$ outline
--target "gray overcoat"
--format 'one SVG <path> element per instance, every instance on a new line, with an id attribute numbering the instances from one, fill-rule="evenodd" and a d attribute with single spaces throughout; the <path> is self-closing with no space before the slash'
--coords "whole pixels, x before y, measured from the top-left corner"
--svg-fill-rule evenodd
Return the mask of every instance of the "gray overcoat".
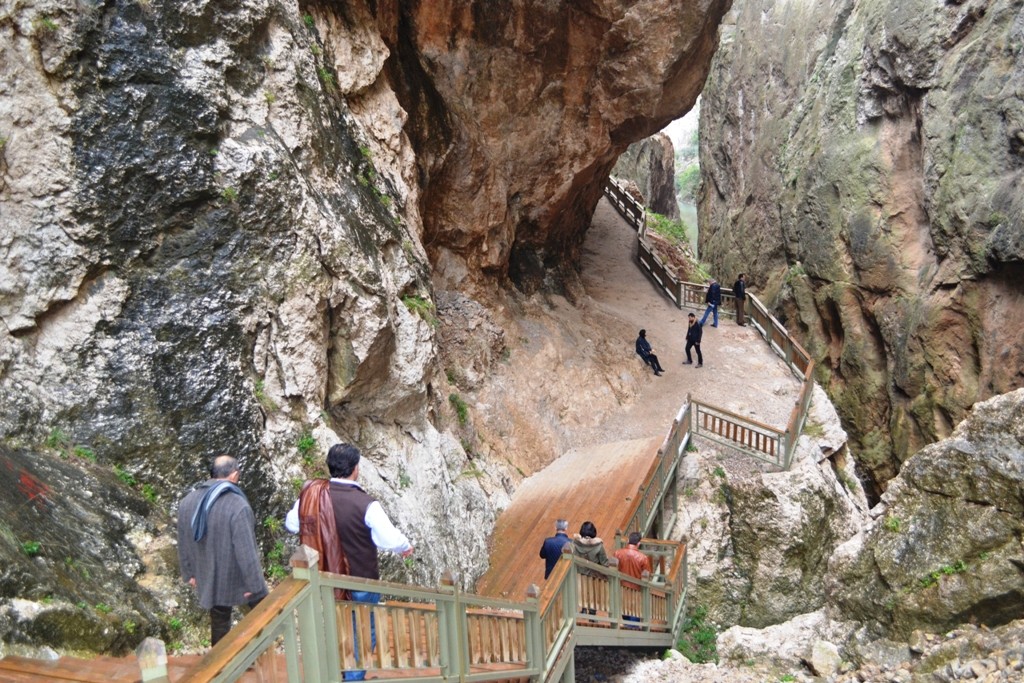
<path id="1" fill-rule="evenodd" d="M 219 480 L 211 479 L 187 495 L 180 504 L 178 515 L 178 548 L 181 577 L 186 581 L 195 576 L 199 602 L 202 608 L 209 609 L 215 606 L 231 606 L 245 604 L 268 594 L 262 571 L 254 532 L 255 522 L 253 511 L 244 497 L 233 493 L 219 495 L 209 513 L 207 533 L 198 543 L 194 540 L 191 519 L 207 489 Z M 253 595 L 244 598 L 246 591 Z"/>

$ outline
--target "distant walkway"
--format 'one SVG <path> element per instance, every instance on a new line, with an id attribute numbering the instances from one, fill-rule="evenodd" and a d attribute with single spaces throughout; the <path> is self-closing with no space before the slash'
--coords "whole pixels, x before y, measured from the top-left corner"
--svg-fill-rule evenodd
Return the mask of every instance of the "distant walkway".
<path id="1" fill-rule="evenodd" d="M 579 436 L 581 445 L 663 435 L 689 392 L 695 398 L 778 428 L 784 428 L 799 394 L 800 383 L 752 327 L 739 327 L 732 319 L 721 319 L 719 328 L 705 327 L 702 348 L 705 360 L 703 369 L 683 365 L 687 310 L 681 310 L 659 292 L 635 263 L 636 235 L 606 199 L 601 199 L 583 247 L 583 282 L 593 306 L 630 324 L 636 331 L 643 327 L 667 373 L 655 378 L 633 351 L 634 338 L 622 340 L 623 353 L 636 359 L 636 373 L 647 379 L 637 400 L 599 426 Z"/>
<path id="2" fill-rule="evenodd" d="M 577 435 L 580 445 L 520 484 L 509 507 L 500 516 L 493 535 L 489 571 L 477 582 L 478 593 L 496 597 L 521 598 L 531 582 L 543 586 L 543 563 L 537 555 L 543 539 L 552 534 L 555 518 L 568 518 L 570 537 L 586 519 L 595 522 L 610 554 L 614 549 L 615 531 L 635 497 L 638 488 L 688 393 L 694 398 L 784 430 L 802 386 L 784 362 L 753 329 L 722 318 L 717 329 L 707 325 L 704 334 L 704 368 L 682 365 L 687 311 L 679 309 L 653 286 L 635 262 L 636 234 L 605 199 L 601 199 L 584 245 L 583 280 L 592 306 L 639 329 L 645 327 L 666 372 L 656 378 L 634 353 L 633 338 L 622 340 L 623 353 L 636 358 L 635 374 L 646 377 L 638 399 L 593 428 Z"/>

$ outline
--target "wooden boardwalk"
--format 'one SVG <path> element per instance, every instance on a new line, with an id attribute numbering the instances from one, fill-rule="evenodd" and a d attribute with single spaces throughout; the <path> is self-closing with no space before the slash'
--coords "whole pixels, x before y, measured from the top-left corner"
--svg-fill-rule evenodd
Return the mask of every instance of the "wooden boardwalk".
<path id="1" fill-rule="evenodd" d="M 544 562 L 538 556 L 544 538 L 554 534 L 554 521 L 560 517 L 568 520 L 570 537 L 579 531 L 580 525 L 587 520 L 594 522 L 610 556 L 613 552 L 616 529 L 623 523 L 636 494 L 656 457 L 664 436 L 599 445 L 570 451 L 522 483 L 513 496 L 511 504 L 499 517 L 492 539 L 489 571 L 477 582 L 476 591 L 482 595 L 522 600 L 531 583 L 543 587 Z"/>

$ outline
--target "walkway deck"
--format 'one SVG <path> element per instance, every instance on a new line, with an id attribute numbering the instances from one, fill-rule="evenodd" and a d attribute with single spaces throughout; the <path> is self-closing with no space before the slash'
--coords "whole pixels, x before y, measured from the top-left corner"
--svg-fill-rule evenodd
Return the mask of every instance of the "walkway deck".
<path id="1" fill-rule="evenodd" d="M 613 550 L 615 531 L 621 524 L 664 439 L 664 434 L 655 437 L 593 446 L 568 452 L 544 469 L 523 482 L 514 495 L 510 506 L 499 517 L 493 537 L 489 570 L 478 582 L 476 591 L 485 596 L 523 599 L 531 582 L 542 587 L 544 562 L 538 556 L 543 539 L 554 534 L 554 521 L 559 518 L 568 519 L 570 536 L 578 531 L 581 523 L 587 520 L 594 521 L 610 555 Z"/>

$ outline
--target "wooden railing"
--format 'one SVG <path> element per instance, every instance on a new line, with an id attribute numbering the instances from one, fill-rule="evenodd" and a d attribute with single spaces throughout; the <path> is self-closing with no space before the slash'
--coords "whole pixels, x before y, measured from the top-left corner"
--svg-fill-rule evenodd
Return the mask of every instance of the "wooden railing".
<path id="1" fill-rule="evenodd" d="M 526 680 L 537 681 L 574 680 L 573 649 L 576 644 L 663 647 L 673 645 L 686 605 L 686 549 L 683 544 L 647 538 L 641 546 L 654 560 L 655 571 L 649 580 L 633 578 L 566 553 L 548 579 L 543 594 L 535 589 L 521 603 L 462 592 L 451 579 L 436 589 L 355 578 L 317 571 L 318 553 L 303 546 L 292 559 L 293 575 L 280 584 L 181 680 L 196 683 L 238 680 L 247 669 L 259 670 L 262 680 L 313 681 L 340 681 L 344 671 L 365 670 L 369 677 L 399 678 L 415 682 Z M 335 588 L 380 593 L 386 598 L 379 604 L 335 600 Z M 285 666 L 283 677 L 276 677 L 282 655 Z M 145 670 L 143 680 L 160 680 Z"/>
<path id="2" fill-rule="evenodd" d="M 784 432 L 704 403 L 707 423 L 695 424 L 694 432 L 786 469 L 790 467 L 794 451 L 805 422 L 813 390 L 814 362 L 800 344 L 793 339 L 783 325 L 773 316 L 756 296 L 748 292 L 746 313 L 752 325 L 778 355 L 785 359 L 790 369 L 801 381 L 801 389 Z M 704 309 L 707 285 L 681 281 L 666 266 L 646 242 L 646 209 L 614 180 L 610 178 L 605 186 L 605 195 L 627 223 L 637 231 L 638 263 L 660 290 L 680 308 Z M 719 317 L 734 317 L 735 298 L 732 289 L 722 287 Z"/>

